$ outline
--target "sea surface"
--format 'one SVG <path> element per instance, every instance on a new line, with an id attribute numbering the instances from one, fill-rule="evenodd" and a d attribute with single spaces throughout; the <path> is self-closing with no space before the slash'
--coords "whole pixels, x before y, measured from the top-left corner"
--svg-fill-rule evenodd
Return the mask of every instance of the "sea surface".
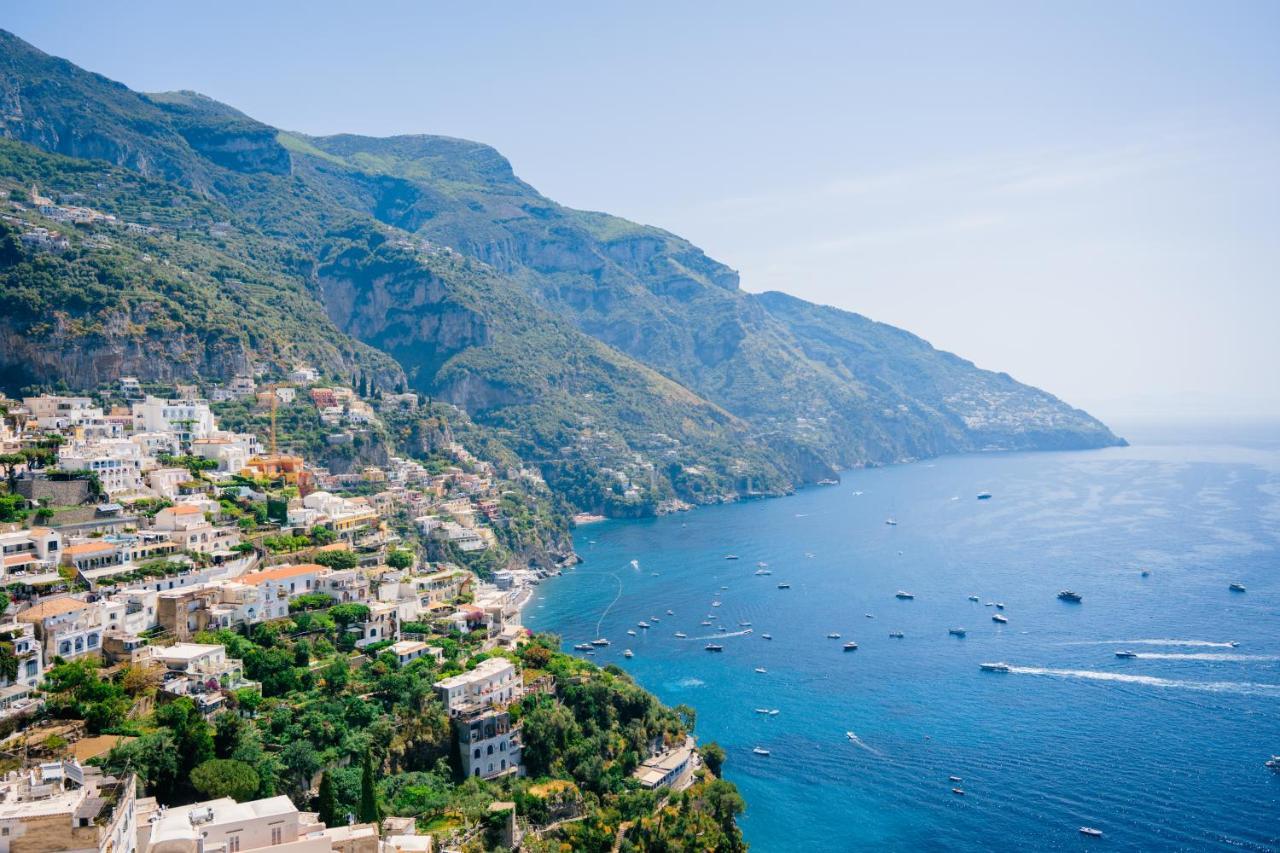
<path id="1" fill-rule="evenodd" d="M 586 563 L 541 586 L 525 615 L 532 628 L 559 633 L 566 647 L 603 635 L 613 642 L 590 659 L 623 667 L 666 702 L 694 705 L 700 741 L 716 740 L 727 749 L 726 776 L 739 786 L 749 807 L 740 824 L 756 851 L 919 850 L 1273 850 L 1280 849 L 1280 777 L 1262 765 L 1280 746 L 1280 428 L 1163 431 L 1149 428 L 1127 433 L 1134 446 L 1100 451 L 969 455 L 844 473 L 840 485 L 805 489 L 792 497 L 710 508 L 658 519 L 588 525 L 575 538 Z M 979 663 L 1007 661 L 1010 673 L 981 672 Z M 1079 605 L 1057 600 L 1062 588 L 1082 594 Z M 1079 835 L 1082 824 L 1103 830 L 1101 840 Z M 722 654 L 703 650 L 710 640 L 724 645 Z"/>

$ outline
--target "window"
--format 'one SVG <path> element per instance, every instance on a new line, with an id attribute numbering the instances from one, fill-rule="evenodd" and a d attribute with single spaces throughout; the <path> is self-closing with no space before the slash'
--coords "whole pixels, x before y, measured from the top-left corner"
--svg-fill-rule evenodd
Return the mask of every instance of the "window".
<path id="1" fill-rule="evenodd" d="M 490 744 L 487 748 L 487 754 L 491 756 L 494 752 L 494 748 L 492 744 Z"/>
<path id="2" fill-rule="evenodd" d="M 227 847 L 228 853 L 238 853 L 240 850 L 240 837 L 237 835 L 232 835 L 227 837 Z"/>
<path id="3" fill-rule="evenodd" d="M 479 758 L 481 757 L 481 751 L 478 747 L 474 751 L 474 758 L 478 759 Z"/>
<path id="4" fill-rule="evenodd" d="M 282 841 L 282 826 L 273 826 L 271 829 L 271 845 L 279 845 Z"/>

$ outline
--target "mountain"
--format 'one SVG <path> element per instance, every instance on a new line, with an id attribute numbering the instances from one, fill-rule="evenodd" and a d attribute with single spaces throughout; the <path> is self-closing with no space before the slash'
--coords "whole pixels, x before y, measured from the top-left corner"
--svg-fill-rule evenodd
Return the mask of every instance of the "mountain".
<path id="1" fill-rule="evenodd" d="M 29 202 L 33 185 L 60 202 L 95 208 L 133 224 L 104 235 L 99 225 L 74 228 L 70 247 L 58 253 L 28 251 L 16 242 L 0 261 L 0 376 L 7 385 L 64 382 L 82 388 L 128 371 L 159 380 L 226 378 L 252 361 L 278 368 L 307 359 L 337 378 L 364 376 L 380 387 L 409 386 L 464 408 L 511 449 L 541 467 L 550 482 L 578 508 L 641 515 L 669 496 L 702 502 L 758 493 L 778 493 L 831 474 L 836 468 L 971 450 L 1097 447 L 1120 442 L 1103 424 L 1043 392 L 950 355 L 899 329 L 780 294 L 746 294 L 735 272 L 676 235 L 605 214 L 562 207 L 519 179 L 505 157 L 481 143 L 435 136 L 309 136 L 277 130 L 195 92 L 139 94 L 0 32 L 0 172 L 22 229 L 47 224 Z"/>

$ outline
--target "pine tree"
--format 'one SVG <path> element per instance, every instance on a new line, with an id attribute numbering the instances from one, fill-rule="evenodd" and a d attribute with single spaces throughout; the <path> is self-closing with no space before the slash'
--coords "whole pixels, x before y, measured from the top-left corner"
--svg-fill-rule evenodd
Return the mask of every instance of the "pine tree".
<path id="1" fill-rule="evenodd" d="M 375 792 L 372 760 L 370 754 L 366 752 L 363 762 L 360 796 L 357 818 L 362 823 L 381 824 L 381 815 Z"/>
<path id="2" fill-rule="evenodd" d="M 327 769 L 323 774 L 320 782 L 317 806 L 319 820 L 327 826 L 334 827 L 347 823 L 340 815 L 338 811 L 338 805 L 332 781 Z"/>

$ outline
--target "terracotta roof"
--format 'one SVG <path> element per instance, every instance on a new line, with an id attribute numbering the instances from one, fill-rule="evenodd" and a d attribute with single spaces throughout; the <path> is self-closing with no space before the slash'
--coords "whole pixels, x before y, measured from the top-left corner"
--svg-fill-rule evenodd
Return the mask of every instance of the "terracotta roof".
<path id="1" fill-rule="evenodd" d="M 188 504 L 179 504 L 165 509 L 171 513 L 176 515 L 195 514 L 203 514 L 203 512 L 199 507 Z"/>
<path id="2" fill-rule="evenodd" d="M 25 622 L 38 622 L 50 617 L 66 614 L 89 607 L 87 603 L 71 597 L 63 597 L 49 600 L 23 611 L 17 615 L 18 620 Z"/>
<path id="3" fill-rule="evenodd" d="M 112 542 L 89 542 L 72 545 L 67 547 L 63 553 L 71 556 L 106 551 L 115 551 L 115 546 Z"/>
<path id="4" fill-rule="evenodd" d="M 4 565 L 11 566 L 23 564 L 36 561 L 37 559 L 36 555 L 29 553 L 23 553 L 4 557 Z"/>
<path id="5" fill-rule="evenodd" d="M 325 567 L 313 563 L 280 566 L 244 575 L 236 579 L 241 583 L 255 586 L 269 580 L 281 580 L 306 574 L 324 571 Z"/>
<path id="6" fill-rule="evenodd" d="M 350 550 L 350 547 L 345 542 L 335 542 L 318 548 L 317 551 L 325 552 L 344 551 Z"/>

